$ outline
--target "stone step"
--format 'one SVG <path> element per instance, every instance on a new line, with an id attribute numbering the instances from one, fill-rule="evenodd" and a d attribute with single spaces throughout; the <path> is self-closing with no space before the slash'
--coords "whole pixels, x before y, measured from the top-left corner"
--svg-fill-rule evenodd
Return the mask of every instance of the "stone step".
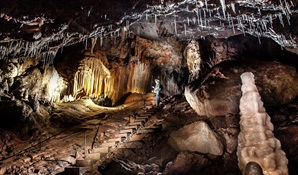
<path id="1" fill-rule="evenodd" d="M 119 149 L 124 148 L 130 148 L 131 149 L 142 148 L 143 145 L 145 145 L 141 142 L 135 141 L 131 141 L 133 142 L 124 142 L 120 144 L 119 144 L 117 148 L 121 148 Z"/>
<path id="2" fill-rule="evenodd" d="M 76 166 L 79 167 L 86 167 L 91 166 L 91 162 L 92 164 L 91 159 L 85 159 L 83 160 L 76 160 Z"/>
<path id="3" fill-rule="evenodd" d="M 142 118 L 138 119 L 137 119 L 133 122 L 144 122 L 148 121 L 148 119 Z"/>
<path id="4" fill-rule="evenodd" d="M 154 132 L 154 130 L 152 129 L 140 129 L 139 131 L 138 129 L 136 134 L 145 134 Z"/>
<path id="5" fill-rule="evenodd" d="M 148 120 L 146 119 L 150 118 L 150 116 L 139 116 L 141 117 L 136 117 L 135 121 L 136 120 L 142 120 L 140 119 Z"/>
<path id="6" fill-rule="evenodd" d="M 129 126 L 125 126 L 124 129 L 135 129 L 135 131 L 138 127 L 138 125 L 127 125 Z"/>
<path id="7" fill-rule="evenodd" d="M 109 151 L 109 147 L 100 147 L 98 148 L 93 148 L 92 152 L 95 153 L 108 153 Z"/>
<path id="8" fill-rule="evenodd" d="M 147 134 L 137 134 L 133 135 L 130 139 L 132 141 L 139 141 L 143 139 Z"/>
<path id="9" fill-rule="evenodd" d="M 117 138 L 116 136 L 116 138 L 112 138 L 108 139 L 107 143 L 108 142 L 116 142 L 114 143 L 118 142 L 122 142 L 124 139 L 120 137 Z"/>
<path id="10" fill-rule="evenodd" d="M 100 145 L 103 147 L 113 147 L 117 144 L 114 142 L 105 142 Z"/>
<path id="11" fill-rule="evenodd" d="M 93 160 L 99 160 L 101 156 L 101 153 L 89 153 L 88 155 L 87 153 L 87 157 L 86 155 L 87 159 L 88 159 L 92 161 Z"/>
<path id="12" fill-rule="evenodd" d="M 127 138 L 128 134 L 126 133 L 122 133 L 120 134 L 115 134 L 114 137 L 123 138 Z"/>
<path id="13" fill-rule="evenodd" d="M 119 133 L 133 133 L 133 129 L 121 129 Z"/>
<path id="14" fill-rule="evenodd" d="M 140 125 L 143 125 L 143 121 L 139 120 L 140 121 L 135 121 L 132 123 L 127 124 L 130 126 Z"/>

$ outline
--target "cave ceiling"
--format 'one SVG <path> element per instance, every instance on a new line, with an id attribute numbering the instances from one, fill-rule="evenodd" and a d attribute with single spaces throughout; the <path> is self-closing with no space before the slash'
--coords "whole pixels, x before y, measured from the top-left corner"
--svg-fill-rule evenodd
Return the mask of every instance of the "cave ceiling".
<path id="1" fill-rule="evenodd" d="M 91 38 L 100 38 L 102 43 L 107 38 L 119 37 L 133 34 L 144 38 L 153 39 L 161 39 L 167 37 L 174 37 L 180 40 L 202 39 L 206 36 L 211 35 L 217 38 L 227 38 L 231 36 L 242 34 L 249 34 L 258 38 L 263 37 L 270 38 L 283 47 L 297 54 L 296 46 L 298 33 L 297 28 L 297 0 L 246 0 L 242 1 L 224 0 L 205 0 L 201 1 L 195 0 L 119 0 L 74 0 L 70 1 L 62 0 L 52 0 L 48 1 L 44 0 L 1 0 L 0 5 L 0 59 L 21 56 L 34 56 L 38 55 L 49 58 L 54 57 L 59 49 L 74 44 L 85 41 Z"/>

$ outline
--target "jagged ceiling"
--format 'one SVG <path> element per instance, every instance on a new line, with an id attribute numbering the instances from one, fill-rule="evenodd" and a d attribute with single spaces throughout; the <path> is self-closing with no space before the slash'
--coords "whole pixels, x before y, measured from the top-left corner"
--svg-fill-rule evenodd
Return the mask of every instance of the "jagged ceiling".
<path id="1" fill-rule="evenodd" d="M 227 0 L 183 0 L 98 0 L 74 0 L 70 1 L 62 0 L 1 0 L 0 5 L 0 59 L 19 56 L 34 56 L 39 58 L 43 58 L 48 62 L 52 62 L 58 50 L 62 48 L 79 42 L 83 42 L 90 38 L 100 38 L 100 43 L 103 44 L 106 38 L 126 37 L 132 34 L 151 39 L 159 39 L 165 37 L 174 37 L 183 40 L 203 38 L 208 35 L 212 35 L 219 38 L 226 38 L 230 36 L 242 34 L 249 34 L 258 37 L 266 37 L 271 38 L 283 47 L 293 52 L 298 53 L 296 47 L 298 32 L 296 29 L 298 25 L 297 4 L 297 0 L 245 0 L 241 1 Z"/>

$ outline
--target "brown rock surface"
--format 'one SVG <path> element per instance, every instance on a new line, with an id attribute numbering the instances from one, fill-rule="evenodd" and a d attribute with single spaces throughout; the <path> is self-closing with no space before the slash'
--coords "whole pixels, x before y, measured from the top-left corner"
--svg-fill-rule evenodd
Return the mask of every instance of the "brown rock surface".
<path id="1" fill-rule="evenodd" d="M 256 84 L 260 92 L 263 101 L 266 107 L 283 105 L 289 103 L 297 97 L 298 93 L 298 75 L 295 68 L 281 64 L 277 62 L 264 62 L 253 60 L 249 60 L 237 65 L 230 63 L 223 64 L 218 67 L 215 67 L 212 73 L 203 83 L 202 87 L 186 87 L 185 93 L 187 100 L 195 111 L 200 115 L 213 116 L 218 116 L 230 114 L 237 114 L 239 111 L 238 107 L 241 93 L 240 88 L 240 80 L 239 76 L 245 71 L 250 71 L 255 74 Z"/>
<path id="2" fill-rule="evenodd" d="M 172 133 L 171 134 L 168 143 L 175 148 L 178 152 L 185 151 L 189 151 L 202 153 L 207 154 L 212 154 L 218 156 L 222 154 L 223 152 L 223 146 L 218 137 L 210 128 L 205 122 L 196 122 L 189 125 L 187 125 L 180 129 Z"/>

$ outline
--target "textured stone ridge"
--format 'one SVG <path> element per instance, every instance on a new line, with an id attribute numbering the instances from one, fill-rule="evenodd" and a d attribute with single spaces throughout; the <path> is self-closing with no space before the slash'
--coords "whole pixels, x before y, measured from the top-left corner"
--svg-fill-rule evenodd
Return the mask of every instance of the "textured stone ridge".
<path id="1" fill-rule="evenodd" d="M 247 163 L 252 162 L 257 162 L 262 168 L 265 175 L 288 175 L 288 169 L 287 167 L 288 161 L 284 152 L 281 148 L 280 141 L 274 137 L 273 130 L 273 125 L 270 120 L 270 116 L 266 112 L 257 89 L 254 79 L 254 75 L 250 72 L 246 72 L 241 75 L 242 85 L 241 89 L 242 91 L 242 96 L 240 100 L 240 111 L 241 115 L 240 122 L 240 127 L 241 131 L 238 137 L 238 147 L 237 152 L 239 167 L 242 172 L 243 172 Z"/>

